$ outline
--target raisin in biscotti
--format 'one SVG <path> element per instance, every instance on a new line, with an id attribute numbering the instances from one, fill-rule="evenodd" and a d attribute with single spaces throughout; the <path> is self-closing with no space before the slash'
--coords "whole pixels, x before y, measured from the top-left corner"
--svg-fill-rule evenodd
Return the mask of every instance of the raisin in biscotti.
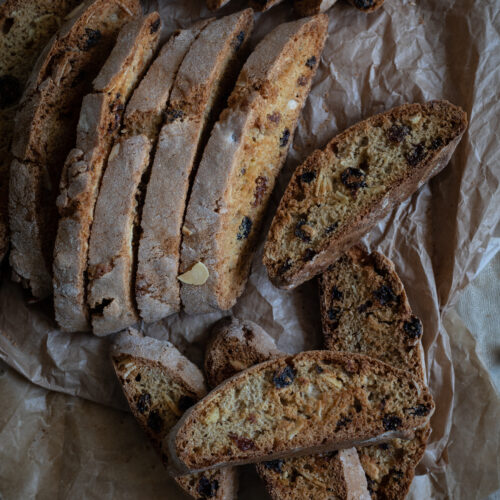
<path id="1" fill-rule="evenodd" d="M 327 34 L 327 15 L 321 15 L 278 26 L 260 42 L 243 67 L 226 109 L 213 129 L 194 182 L 184 221 L 180 272 L 185 273 L 198 263 L 208 269 L 208 278 L 204 282 L 189 280 L 181 275 L 181 301 L 186 312 L 194 314 L 219 309 L 226 310 L 233 306 L 246 284 L 260 228 L 276 178 L 284 162 L 291 143 L 298 118 L 309 91 Z"/>
<path id="2" fill-rule="evenodd" d="M 294 9 L 299 15 L 304 16 L 309 16 L 324 12 L 325 12 L 336 3 L 337 0 L 294 0 Z"/>
<path id="3" fill-rule="evenodd" d="M 206 389 L 203 375 L 199 369 L 179 352 L 171 343 L 141 336 L 131 329 L 120 334 L 113 344 L 112 353 L 113 366 L 131 410 L 136 419 L 149 438 L 151 442 L 164 461 L 166 457 L 162 450 L 162 439 L 185 411 L 206 393 Z M 180 477 L 176 480 L 182 488 L 197 499 L 210 498 L 218 500 L 232 500 L 236 498 L 237 486 L 237 473 L 235 468 L 227 468 L 223 470 Z"/>
<path id="4" fill-rule="evenodd" d="M 332 350 L 366 354 L 399 368 L 407 370 L 424 382 L 423 360 L 421 343 L 422 325 L 419 319 L 412 314 L 403 285 L 396 273 L 393 263 L 378 252 L 369 253 L 362 247 L 354 247 L 337 260 L 320 279 L 321 310 L 325 347 Z M 414 440 L 405 441 L 396 439 L 385 444 L 360 448 L 358 452 L 366 474 L 373 499 L 400 499 L 406 496 L 413 478 L 415 469 L 423 455 L 431 429 L 427 426 L 416 432 Z"/>
<path id="5" fill-rule="evenodd" d="M 177 279 L 180 257 L 181 231 L 191 177 L 206 141 L 205 137 L 221 107 L 224 99 L 246 57 L 246 49 L 253 25 L 253 11 L 249 9 L 214 21 L 204 29 L 187 54 L 178 71 L 166 114 L 166 122 L 161 129 L 149 180 L 147 185 L 141 223 L 136 282 L 136 299 L 142 320 L 150 322 L 158 320 L 180 310 L 180 285 Z"/>
<path id="6" fill-rule="evenodd" d="M 445 167 L 467 126 L 466 115 L 462 109 L 445 101 L 433 101 L 425 104 L 407 104 L 370 118 L 353 126 L 331 140 L 324 149 L 315 151 L 295 172 L 278 207 L 266 241 L 263 260 L 272 283 L 281 288 L 293 288 L 323 271 L 345 251 L 354 244 L 398 203 L 412 194 L 425 182 Z"/>
<path id="7" fill-rule="evenodd" d="M 265 482 L 268 491 L 273 500 L 306 499 L 317 500 L 331 498 L 342 500 L 369 500 L 366 478 L 355 448 L 310 456 L 271 460 L 257 465 L 257 472 Z M 210 386 L 214 387 L 233 375 L 260 362 L 286 354 L 277 350 L 273 339 L 259 326 L 251 321 L 225 317 L 213 326 L 205 357 L 205 372 Z"/>
<path id="8" fill-rule="evenodd" d="M 78 4 L 80 0 L 6 0 L 0 7 L 0 81 L 0 263 L 6 254 L 9 242 L 8 217 L 8 197 L 9 169 L 12 159 L 10 148 L 13 132 L 15 115 L 28 77 L 40 52 L 60 26 L 68 13 Z"/>
<path id="9" fill-rule="evenodd" d="M 330 451 L 384 441 L 394 438 L 411 438 L 415 430 L 425 426 L 434 410 L 434 403 L 425 386 L 411 378 L 409 374 L 367 356 L 341 354 L 330 351 L 310 351 L 258 364 L 233 377 L 219 386 L 185 414 L 168 435 L 166 447 L 173 473 L 179 474 L 220 467 Z"/>
<path id="10" fill-rule="evenodd" d="M 29 287 L 35 297 L 41 298 L 52 294 L 51 272 L 53 252 L 58 220 L 55 200 L 57 196 L 62 169 L 67 155 L 75 143 L 76 127 L 83 96 L 92 91 L 92 82 L 110 53 L 120 29 L 125 23 L 141 13 L 140 0 L 95 0 L 85 2 L 72 12 L 72 17 L 60 29 L 41 54 L 30 77 L 17 114 L 12 149 L 15 158 L 11 164 L 9 192 L 9 218 L 11 233 L 11 246 L 10 261 L 15 277 Z"/>
<path id="11" fill-rule="evenodd" d="M 350 3 L 359 10 L 360 10 L 367 13 L 372 12 L 376 10 L 382 6 L 385 0 L 349 0 Z"/>
<path id="12" fill-rule="evenodd" d="M 137 83 L 144 73 L 158 46 L 161 23 L 158 12 L 144 17 L 130 22 L 122 28 L 112 52 L 94 83 L 94 93 L 86 96 L 83 101 L 77 131 L 76 147 L 69 154 L 62 172 L 59 195 L 56 202 L 59 210 L 60 217 L 54 250 L 53 276 L 55 318 L 64 331 L 87 331 L 90 325 L 85 294 L 89 238 L 99 186 L 114 139 L 118 136 L 124 108 Z"/>

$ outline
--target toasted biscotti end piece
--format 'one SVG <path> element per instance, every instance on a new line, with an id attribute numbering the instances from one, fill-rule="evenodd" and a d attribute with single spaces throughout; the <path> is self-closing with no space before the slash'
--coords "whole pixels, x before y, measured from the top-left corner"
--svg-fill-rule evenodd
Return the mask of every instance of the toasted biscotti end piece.
<path id="1" fill-rule="evenodd" d="M 122 133 L 128 136 L 143 134 L 149 137 L 153 141 L 157 138 L 177 72 L 186 54 L 205 26 L 214 20 L 209 19 L 198 22 L 188 29 L 176 31 L 163 46 L 144 77 L 134 92 L 126 108 Z"/>
<path id="2" fill-rule="evenodd" d="M 337 0 L 294 0 L 294 9 L 299 15 L 304 16 L 309 16 L 325 12 L 337 2 Z"/>
<path id="3" fill-rule="evenodd" d="M 278 350 L 274 340 L 265 330 L 255 323 L 249 320 L 241 320 L 234 317 L 228 317 L 220 320 L 212 326 L 210 339 L 206 349 L 204 367 L 208 382 L 210 387 L 215 387 L 233 375 L 251 366 L 285 354 Z"/>
<path id="4" fill-rule="evenodd" d="M 94 93 L 87 95 L 83 100 L 77 132 L 76 148 L 69 152 L 61 176 L 60 193 L 56 201 L 60 216 L 54 249 L 53 276 L 55 318 L 64 331 L 85 331 L 90 329 L 87 304 L 85 297 L 88 242 L 99 187 L 113 140 L 117 137 L 125 105 L 152 58 L 159 42 L 160 20 L 158 13 L 152 13 L 126 24 L 120 32 L 115 46 L 94 83 Z"/>
<path id="5" fill-rule="evenodd" d="M 282 2 L 282 0 L 250 0 L 249 3 L 250 7 L 258 11 L 265 11 L 278 4 Z"/>
<path id="6" fill-rule="evenodd" d="M 111 357 L 115 371 L 131 410 L 136 419 L 149 438 L 154 447 L 166 462 L 166 457 L 162 450 L 162 440 L 184 411 L 207 393 L 203 375 L 199 369 L 185 357 L 169 342 L 141 336 L 135 329 L 128 329 L 118 335 L 112 346 Z M 196 498 L 213 498 L 217 500 L 236 500 L 238 479 L 236 468 L 227 468 L 223 470 L 178 477 L 177 481 L 184 490 Z"/>
<path id="7" fill-rule="evenodd" d="M 136 298 L 141 317 L 148 322 L 156 321 L 180 310 L 180 283 L 177 278 L 179 266 L 182 227 L 191 179 L 215 116 L 217 116 L 238 71 L 245 59 L 253 25 L 253 10 L 247 9 L 235 14 L 221 18 L 207 25 L 193 43 L 179 68 L 169 101 L 166 121 L 159 135 L 150 179 L 148 184 L 141 223 L 141 235 L 138 254 L 138 266 L 136 284 Z"/>
<path id="8" fill-rule="evenodd" d="M 359 10 L 368 13 L 372 12 L 378 9 L 383 5 L 384 1 L 385 0 L 349 0 L 350 3 Z"/>
<path id="9" fill-rule="evenodd" d="M 423 361 L 420 340 L 423 332 L 421 321 L 413 315 L 402 283 L 391 261 L 378 252 L 368 253 L 366 249 L 357 245 L 346 252 L 319 278 L 321 314 L 325 348 L 337 351 L 365 354 L 376 358 L 397 368 L 410 371 L 424 381 Z"/>
<path id="10" fill-rule="evenodd" d="M 367 356 L 341 354 L 330 351 L 309 351 L 292 356 L 280 358 L 256 365 L 224 382 L 184 415 L 168 435 L 166 446 L 173 475 L 226 466 L 322 452 L 385 441 L 394 438 L 411 438 L 415 430 L 426 425 L 434 409 L 434 403 L 426 387 L 409 374 Z"/>
<path id="11" fill-rule="evenodd" d="M 407 104 L 374 116 L 351 127 L 331 140 L 323 150 L 317 150 L 295 171 L 276 212 L 266 241 L 263 260 L 272 283 L 281 288 L 293 288 L 325 270 L 346 250 L 354 244 L 398 203 L 412 194 L 424 183 L 447 165 L 467 126 L 466 113 L 460 108 L 446 101 L 432 101 L 425 104 Z"/>
<path id="12" fill-rule="evenodd" d="M 342 500 L 370 500 L 370 495 L 367 488 L 367 480 L 355 448 L 351 448 L 310 456 L 285 459 L 277 459 L 257 464 L 257 471 L 260 477 L 265 481 L 267 490 L 273 500 L 335 499 Z"/>
<path id="13" fill-rule="evenodd" d="M 262 221 L 277 177 L 286 158 L 301 110 L 306 100 L 327 34 L 327 15 L 322 15 L 280 25 L 262 40 L 246 62 L 228 102 L 228 106 L 213 129 L 194 182 L 184 221 L 180 273 L 184 274 L 200 262 L 208 269 L 208 279 L 202 283 L 190 283 L 183 280 L 181 287 L 181 301 L 185 311 L 190 314 L 230 309 L 244 290 L 246 284 Z"/>

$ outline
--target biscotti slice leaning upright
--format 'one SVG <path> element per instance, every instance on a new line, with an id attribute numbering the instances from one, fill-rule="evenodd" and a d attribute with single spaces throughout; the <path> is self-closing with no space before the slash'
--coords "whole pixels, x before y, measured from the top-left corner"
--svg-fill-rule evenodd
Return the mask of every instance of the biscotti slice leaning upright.
<path id="1" fill-rule="evenodd" d="M 9 220 L 11 232 L 11 247 L 10 260 L 14 277 L 25 284 L 38 299 L 52 294 L 51 269 L 58 217 L 55 200 L 58 194 L 61 174 L 67 154 L 75 144 L 76 128 L 83 96 L 92 92 L 92 82 L 110 53 L 119 31 L 124 24 L 141 13 L 140 0 L 94 0 L 85 2 L 73 11 L 72 16 L 51 40 L 40 56 L 29 79 L 17 114 L 12 149 L 15 158 L 11 164 L 9 194 Z"/>
<path id="2" fill-rule="evenodd" d="M 165 463 L 167 459 L 162 449 L 162 440 L 184 412 L 206 393 L 206 389 L 203 375 L 199 369 L 179 352 L 170 342 L 140 336 L 135 330 L 130 329 L 119 334 L 113 344 L 111 356 L 115 371 L 131 410 L 136 419 Z M 177 478 L 178 484 L 196 499 L 211 498 L 218 500 L 236 500 L 237 486 L 237 469 L 227 468 L 223 470 L 184 476 Z"/>
<path id="3" fill-rule="evenodd" d="M 338 500 L 370 500 L 365 474 L 354 447 L 336 452 L 284 459 L 277 459 L 257 464 L 257 472 L 265 482 L 269 494 L 273 500 L 299 500 L 308 499 L 315 500 L 331 498 Z M 274 339 L 259 326 L 253 322 L 229 317 L 218 321 L 212 328 L 211 335 L 205 355 L 205 373 L 212 388 L 231 376 L 258 363 L 286 354 L 277 350 Z"/>
<path id="4" fill-rule="evenodd" d="M 166 121 L 161 130 L 147 187 L 142 215 L 135 292 L 141 318 L 150 323 L 180 310 L 180 285 L 177 279 L 180 259 L 181 231 L 190 183 L 210 128 L 221 109 L 247 54 L 247 46 L 253 26 L 253 11 L 248 9 L 212 22 L 204 29 L 187 54 L 178 72 L 166 113 Z"/>
<path id="5" fill-rule="evenodd" d="M 89 254 L 87 274 L 87 299 L 90 310 L 93 330 L 96 335 L 102 335 L 119 330 L 134 323 L 139 319 L 135 308 L 133 292 L 134 264 L 134 240 L 137 236 L 140 196 L 137 192 L 147 175 L 151 160 L 151 152 L 156 142 L 178 70 L 193 43 L 211 20 L 201 22 L 189 29 L 175 32 L 164 46 L 133 94 L 127 106 L 120 138 L 113 147 L 100 188 L 89 244 Z M 124 173 L 123 154 L 131 154 L 126 159 L 127 174 Z"/>
<path id="6" fill-rule="evenodd" d="M 260 42 L 243 67 L 226 109 L 221 115 L 212 132 L 195 179 L 184 222 L 180 273 L 186 273 L 196 266 L 205 268 L 204 279 L 192 279 L 192 273 L 181 276 L 181 301 L 185 311 L 192 314 L 220 309 L 225 310 L 231 308 L 243 291 L 249 275 L 252 258 L 270 196 L 292 141 L 299 115 L 307 97 L 327 35 L 327 15 L 322 15 L 280 25 Z"/>
<path id="7" fill-rule="evenodd" d="M 78 4 L 80 0 L 6 0 L 0 6 L 0 165 L 0 263 L 7 253 L 9 241 L 8 216 L 8 196 L 9 170 L 12 159 L 10 149 L 14 126 L 14 120 L 26 81 L 40 52 L 60 26 L 68 13 Z"/>
<path id="8" fill-rule="evenodd" d="M 187 412 L 168 435 L 167 448 L 173 475 L 214 468 L 331 451 L 354 446 L 385 441 L 394 438 L 411 438 L 416 430 L 426 425 L 434 409 L 434 403 L 425 386 L 412 378 L 410 374 L 363 355 L 343 354 L 330 351 L 310 351 L 291 356 L 283 357 L 256 365 L 236 375 L 219 386 Z"/>
<path id="9" fill-rule="evenodd" d="M 294 9 L 299 15 L 304 16 L 309 16 L 325 12 L 337 2 L 337 0 L 294 0 Z"/>
<path id="10" fill-rule="evenodd" d="M 84 331 L 90 328 L 88 309 L 85 295 L 89 237 L 100 183 L 113 142 L 118 135 L 125 106 L 136 85 L 147 68 L 158 47 L 161 23 L 159 13 L 153 13 L 124 25 L 110 55 L 94 82 L 94 92 L 84 97 L 77 130 L 76 148 L 70 151 L 62 172 L 59 196 L 56 201 L 60 216 L 54 251 L 53 277 L 55 318 L 64 331 Z"/>
<path id="11" fill-rule="evenodd" d="M 467 126 L 466 114 L 462 109 L 446 101 L 432 101 L 425 104 L 407 104 L 374 116 L 351 127 L 331 140 L 324 149 L 315 151 L 294 173 L 280 203 L 267 237 L 263 260 L 272 283 L 281 288 L 293 288 L 325 270 L 346 250 L 354 244 L 397 204 L 412 194 L 424 183 L 447 165 Z"/>
<path id="12" fill-rule="evenodd" d="M 320 278 L 320 301 L 325 347 L 331 350 L 365 354 L 381 360 L 390 365 L 409 371 L 419 380 L 425 380 L 421 341 L 422 325 L 419 319 L 412 314 L 403 285 L 396 272 L 393 263 L 378 252 L 368 253 L 363 247 L 354 247 L 341 256 Z M 431 427 L 427 426 L 415 433 L 414 439 L 405 441 L 396 439 L 384 444 L 359 448 L 358 452 L 367 477 L 370 491 L 373 499 L 401 499 L 406 496 L 414 476 L 415 468 L 422 458 Z M 415 407 L 414 412 L 425 411 Z"/>

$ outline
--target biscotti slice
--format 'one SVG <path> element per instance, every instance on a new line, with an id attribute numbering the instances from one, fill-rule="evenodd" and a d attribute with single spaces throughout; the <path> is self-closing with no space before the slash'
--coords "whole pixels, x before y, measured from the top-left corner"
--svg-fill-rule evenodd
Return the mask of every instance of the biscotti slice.
<path id="1" fill-rule="evenodd" d="M 257 465 L 257 473 L 265 481 L 267 490 L 273 500 L 308 499 L 315 500 L 333 498 L 340 500 L 369 500 L 366 478 L 355 448 L 304 457 L 297 457 L 263 462 Z M 273 339 L 258 325 L 250 321 L 228 317 L 219 321 L 213 326 L 205 357 L 205 373 L 210 386 L 214 387 L 233 375 L 260 362 L 286 354 L 277 350 Z"/>
<path id="2" fill-rule="evenodd" d="M 393 263 L 378 252 L 368 253 L 363 247 L 354 247 L 341 256 L 320 279 L 320 301 L 325 347 L 331 350 L 365 354 L 372 356 L 398 368 L 407 370 L 420 380 L 424 381 L 423 359 L 421 343 L 422 325 L 419 319 L 412 314 L 403 285 L 396 272 Z M 413 478 L 415 469 L 423 455 L 430 430 L 429 426 L 416 432 L 414 439 L 405 441 L 396 439 L 384 444 L 365 447 L 357 450 L 366 473 L 370 490 L 374 499 L 400 499 L 406 496 Z"/>
<path id="3" fill-rule="evenodd" d="M 65 159 L 75 143 L 76 128 L 83 96 L 92 91 L 92 82 L 110 53 L 120 29 L 125 23 L 141 13 L 140 0 L 95 0 L 83 3 L 73 11 L 72 16 L 51 40 L 40 56 L 28 81 L 16 119 L 12 150 L 16 159 L 11 165 L 9 195 L 9 214 L 12 246 L 10 260 L 15 276 L 30 288 L 35 297 L 41 298 L 52 294 L 51 268 L 58 219 L 55 200 L 57 196 L 61 174 Z"/>
<path id="4" fill-rule="evenodd" d="M 61 25 L 66 15 L 78 4 L 79 0 L 7 0 L 0 5 L 0 166 L 0 263 L 6 254 L 9 241 L 8 232 L 8 187 L 9 169 L 12 159 L 10 148 L 14 126 L 14 117 L 28 77 L 41 50 Z"/>
<path id="5" fill-rule="evenodd" d="M 196 265 L 203 265 L 209 273 L 204 282 L 189 280 L 181 275 L 181 301 L 185 311 L 191 314 L 231 308 L 243 291 L 248 278 L 252 259 L 263 218 L 277 177 L 286 158 L 300 113 L 308 94 L 327 34 L 327 15 L 322 15 L 280 25 L 263 39 L 244 65 L 228 104 L 212 132 L 195 179 L 184 222 L 180 273 L 186 273 Z"/>
<path id="6" fill-rule="evenodd" d="M 445 167 L 467 126 L 466 114 L 462 109 L 446 101 L 432 101 L 425 104 L 407 104 L 370 118 L 353 126 L 331 140 L 323 150 L 317 150 L 295 171 L 276 212 L 266 241 L 263 260 L 272 283 L 281 288 L 293 288 L 325 270 L 346 250 L 354 244 L 397 204 L 412 194 L 425 182 Z"/>
<path id="7" fill-rule="evenodd" d="M 257 324 L 249 320 L 243 320 L 233 317 L 228 317 L 220 320 L 212 326 L 209 342 L 206 348 L 204 367 L 206 376 L 210 387 L 215 387 L 230 377 L 251 366 L 285 354 L 277 349 L 274 339 Z"/>
<path id="8" fill-rule="evenodd" d="M 336 3 L 337 0 L 294 0 L 294 9 L 299 15 L 304 16 L 309 16 L 324 12 L 325 12 Z"/>
<path id="9" fill-rule="evenodd" d="M 60 193 L 57 201 L 60 217 L 54 251 L 53 274 L 55 320 L 66 331 L 83 331 L 89 329 L 88 309 L 85 295 L 86 285 L 85 281 L 88 255 L 88 242 L 99 188 L 106 163 L 114 140 L 118 135 L 124 108 L 137 83 L 149 64 L 158 46 L 161 21 L 158 13 L 152 13 L 147 16 L 130 22 L 122 28 L 112 52 L 94 83 L 94 93 L 86 96 L 83 101 L 77 132 L 76 148 L 69 153 L 61 176 Z"/>
<path id="10" fill-rule="evenodd" d="M 376 10 L 382 6 L 385 0 L 349 0 L 351 4 L 360 10 L 367 13 L 372 12 Z"/>
<path id="11" fill-rule="evenodd" d="M 394 438 L 412 438 L 415 430 L 426 425 L 434 409 L 434 403 L 426 387 L 404 372 L 367 356 L 341 354 L 330 351 L 309 351 L 292 356 L 283 357 L 254 366 L 223 383 L 187 412 L 169 434 L 167 445 L 172 473 L 180 474 L 214 468 L 324 452 L 385 441 Z"/>
<path id="12" fill-rule="evenodd" d="M 190 49 L 180 67 L 172 91 L 166 115 L 166 122 L 161 129 L 150 176 L 147 186 L 141 224 L 141 233 L 138 251 L 138 264 L 136 282 L 136 298 L 141 318 L 150 323 L 180 310 L 180 284 L 177 279 L 180 259 L 181 231 L 191 177 L 206 141 L 205 137 L 220 109 L 227 92 L 232 86 L 246 55 L 246 48 L 253 26 L 253 11 L 249 9 L 220 19 L 209 24 L 201 33 Z"/>
<path id="13" fill-rule="evenodd" d="M 206 394 L 205 383 L 201 371 L 178 351 L 171 343 L 141 336 L 131 329 L 120 333 L 112 346 L 112 360 L 115 371 L 132 412 L 139 424 L 145 432 L 153 445 L 165 462 L 166 458 L 162 450 L 162 440 L 186 409 Z M 227 468 L 223 470 L 184 476 L 176 479 L 179 485 L 196 499 L 211 498 L 218 500 L 235 500 L 237 491 L 237 472 L 235 468 Z"/>

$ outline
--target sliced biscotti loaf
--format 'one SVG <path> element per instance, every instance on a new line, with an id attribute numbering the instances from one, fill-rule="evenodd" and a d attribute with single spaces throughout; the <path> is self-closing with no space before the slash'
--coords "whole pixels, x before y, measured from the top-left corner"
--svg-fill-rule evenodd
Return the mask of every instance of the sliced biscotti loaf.
<path id="1" fill-rule="evenodd" d="M 26 81 L 40 52 L 63 22 L 66 15 L 78 4 L 79 0 L 7 0 L 0 5 L 0 79 L 0 263 L 6 254 L 9 240 L 8 233 L 8 186 L 9 169 L 12 159 L 10 148 L 14 126 L 14 119 L 19 101 L 22 95 Z"/>
<path id="2" fill-rule="evenodd" d="M 412 437 L 415 430 L 424 427 L 434 410 L 434 404 L 427 389 L 407 373 L 366 356 L 341 354 L 330 351 L 308 351 L 294 356 L 284 357 L 256 365 L 224 382 L 184 415 L 168 435 L 168 451 L 173 474 L 179 474 L 213 468 L 323 452 L 392 439 Z"/>
<path id="3" fill-rule="evenodd" d="M 51 40 L 40 56 L 29 79 L 17 116 L 12 148 L 15 159 L 11 166 L 9 194 L 9 212 L 12 246 L 10 261 L 15 275 L 28 286 L 35 297 L 43 297 L 52 293 L 51 269 L 58 217 L 55 203 L 64 161 L 75 143 L 76 127 L 83 96 L 92 91 L 92 82 L 110 53 L 120 29 L 125 23 L 141 13 L 140 0 L 95 0 L 85 2 L 72 12 L 72 16 Z"/>
<path id="4" fill-rule="evenodd" d="M 234 317 L 228 317 L 220 320 L 212 326 L 209 342 L 206 349 L 204 366 L 207 379 L 210 387 L 215 387 L 230 377 L 251 366 L 285 354 L 278 350 L 273 338 L 258 325 L 251 321 L 238 319 Z"/>
<path id="5" fill-rule="evenodd" d="M 114 342 L 111 355 L 115 371 L 133 414 L 155 448 L 166 462 L 166 457 L 162 450 L 162 439 L 185 411 L 207 393 L 203 376 L 199 369 L 179 352 L 171 343 L 141 336 L 134 330 L 130 329 L 119 334 Z M 237 472 L 235 468 L 228 468 L 223 470 L 180 477 L 177 481 L 181 487 L 196 499 L 213 498 L 217 500 L 232 500 L 236 498 L 237 488 Z"/>
<path id="6" fill-rule="evenodd" d="M 422 325 L 419 319 L 413 315 L 402 284 L 391 261 L 376 251 L 369 254 L 363 247 L 354 247 L 345 253 L 320 278 L 321 311 L 325 346 L 330 350 L 367 354 L 399 368 L 408 370 L 420 380 L 424 380 L 423 360 L 421 343 Z M 358 450 L 361 462 L 365 470 L 373 499 L 398 499 L 406 496 L 413 478 L 415 469 L 423 455 L 430 432 L 430 426 L 417 431 L 413 440 L 402 440 L 396 439 L 382 445 L 367 446 Z"/>
<path id="7" fill-rule="evenodd" d="M 336 3 L 337 0 L 294 0 L 294 9 L 299 15 L 304 16 L 309 16 L 317 14 L 323 12 L 325 12 Z"/>
<path id="8" fill-rule="evenodd" d="M 53 276 L 55 317 L 59 325 L 66 331 L 87 331 L 90 326 L 87 303 L 85 295 L 89 237 L 99 188 L 106 163 L 114 140 L 118 135 L 124 108 L 137 83 L 144 73 L 158 46 L 161 22 L 158 13 L 152 13 L 147 16 L 130 22 L 122 28 L 111 54 L 94 82 L 94 93 L 86 96 L 83 101 L 77 131 L 76 148 L 69 153 L 61 177 L 60 194 L 56 201 L 60 216 L 54 251 Z"/>
<path id="9" fill-rule="evenodd" d="M 266 242 L 263 260 L 271 280 L 279 288 L 292 288 L 322 272 L 346 250 L 354 244 L 398 203 L 408 197 L 425 182 L 445 167 L 467 126 L 466 115 L 462 109 L 445 101 L 434 101 L 424 104 L 407 104 L 370 118 L 353 126 L 331 140 L 325 148 L 314 152 L 295 172 L 284 194 L 272 223 Z"/>
<path id="10" fill-rule="evenodd" d="M 308 93 L 327 34 L 327 15 L 322 15 L 280 25 L 260 42 L 243 67 L 226 109 L 213 129 L 194 182 L 184 221 L 180 272 L 185 273 L 198 263 L 206 267 L 209 276 L 203 283 L 190 281 L 181 276 L 181 302 L 187 313 L 198 313 L 218 309 L 226 310 L 233 306 L 246 284 L 260 228 L 271 193 L 292 141 L 298 118 Z"/>
<path id="11" fill-rule="evenodd" d="M 253 26 L 253 11 L 248 9 L 210 23 L 201 33 L 188 52 L 178 71 L 166 115 L 166 122 L 161 129 L 146 193 L 142 215 L 136 283 L 136 298 L 141 317 L 148 322 L 156 321 L 180 309 L 180 287 L 177 279 L 180 255 L 181 231 L 191 177 L 206 141 L 205 137 L 219 111 L 247 54 L 246 48 Z"/>
<path id="12" fill-rule="evenodd" d="M 366 478 L 355 449 L 351 448 L 334 452 L 304 457 L 298 457 L 268 461 L 257 465 L 257 472 L 265 482 L 268 491 L 273 500 L 335 498 L 341 500 L 369 500 Z M 274 357 L 287 355 L 277 350 L 273 339 L 259 326 L 251 321 L 232 318 L 224 318 L 213 326 L 205 357 L 205 373 L 210 386 L 214 387 L 233 375 L 260 362 L 266 361 Z"/>
<path id="13" fill-rule="evenodd" d="M 382 6 L 385 0 L 349 0 L 351 4 L 360 10 L 367 13 L 372 12 L 376 10 Z"/>

